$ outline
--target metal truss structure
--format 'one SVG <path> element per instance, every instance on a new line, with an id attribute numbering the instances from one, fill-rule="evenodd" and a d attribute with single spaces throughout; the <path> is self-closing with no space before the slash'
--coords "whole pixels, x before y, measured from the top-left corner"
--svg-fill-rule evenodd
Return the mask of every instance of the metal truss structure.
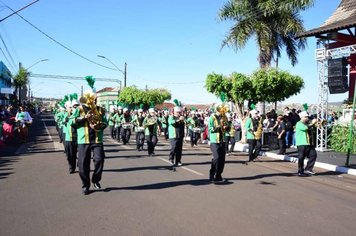
<path id="1" fill-rule="evenodd" d="M 318 86 L 318 94 L 317 117 L 320 121 L 327 120 L 328 110 L 328 60 L 338 58 L 344 57 L 348 57 L 352 54 L 356 53 L 356 45 L 352 45 L 338 48 L 331 49 L 327 49 L 329 43 L 325 40 L 319 40 L 317 44 L 316 56 L 319 81 Z M 328 145 L 327 147 L 328 139 L 328 131 L 326 126 L 320 125 L 317 130 L 316 150 L 324 152 L 324 151 L 328 151 Z"/>

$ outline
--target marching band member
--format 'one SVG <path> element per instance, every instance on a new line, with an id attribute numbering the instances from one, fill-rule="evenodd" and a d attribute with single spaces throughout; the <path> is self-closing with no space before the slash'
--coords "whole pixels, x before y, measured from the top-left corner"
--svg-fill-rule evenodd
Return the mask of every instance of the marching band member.
<path id="1" fill-rule="evenodd" d="M 227 127 L 225 135 L 226 152 L 227 154 L 228 155 L 233 152 L 235 144 L 235 132 L 236 132 L 233 125 L 233 121 L 232 116 L 228 113 L 227 112 L 226 116 L 228 120 Z M 229 143 L 231 143 L 231 146 L 229 150 L 229 147 Z"/>
<path id="2" fill-rule="evenodd" d="M 250 117 L 246 120 L 245 127 L 247 134 L 246 134 L 249 147 L 249 161 L 247 162 L 255 161 L 261 150 L 262 146 L 261 140 L 262 132 L 262 122 L 260 118 L 257 110 L 251 110 L 250 113 Z"/>
<path id="3" fill-rule="evenodd" d="M 138 108 L 138 113 L 132 120 L 132 124 L 134 124 L 135 125 L 136 141 L 137 150 L 139 151 L 143 150 L 144 140 L 145 140 L 145 136 L 144 131 L 145 133 L 144 124 L 144 120 L 145 118 L 143 114 L 143 110 L 140 108 L 139 110 Z"/>
<path id="4" fill-rule="evenodd" d="M 123 110 L 123 114 L 121 116 L 121 122 L 122 128 L 121 137 L 124 145 L 125 145 L 129 142 L 131 134 L 131 128 L 132 126 L 131 121 L 132 119 L 129 111 L 128 108 L 124 108 Z"/>
<path id="5" fill-rule="evenodd" d="M 176 106 L 175 108 L 174 106 L 174 111 L 173 115 L 169 116 L 168 123 L 168 127 L 169 131 L 168 131 L 170 142 L 171 147 L 169 156 L 169 160 L 172 164 L 173 165 L 181 166 L 182 165 L 181 160 L 183 143 L 185 124 L 185 118 L 181 114 L 182 111 L 180 107 Z"/>
<path id="6" fill-rule="evenodd" d="M 315 143 L 312 137 L 313 137 L 312 133 L 315 128 L 315 124 L 317 123 L 317 119 L 313 119 L 309 125 L 309 115 L 307 111 L 303 111 L 299 113 L 299 115 L 301 120 L 297 122 L 296 127 L 296 144 L 298 152 L 298 176 L 301 176 L 305 174 L 311 175 L 315 175 L 313 168 L 317 158 L 317 153 L 315 149 Z M 309 159 L 306 166 L 304 170 L 304 160 L 306 156 Z"/>
<path id="7" fill-rule="evenodd" d="M 168 124 L 169 112 L 168 110 L 164 110 L 164 113 L 162 117 L 160 117 L 160 121 L 165 140 L 168 140 Z"/>
<path id="8" fill-rule="evenodd" d="M 116 139 L 116 133 L 115 122 L 114 117 L 116 113 L 116 112 L 115 108 L 111 108 L 113 109 L 109 112 L 108 122 L 109 120 L 110 134 L 112 139 Z"/>
<path id="9" fill-rule="evenodd" d="M 79 175 L 82 181 L 82 192 L 85 196 L 90 193 L 90 169 L 91 153 L 93 153 L 94 169 L 91 181 L 96 189 L 100 189 L 101 187 L 100 182 L 102 177 L 105 155 L 103 145 L 103 131 L 107 126 L 107 122 L 104 109 L 96 105 L 96 95 L 90 91 L 86 91 L 81 98 L 80 101 L 82 105 L 79 108 L 79 112 L 73 115 L 74 123 L 77 127 L 78 158 Z"/>
<path id="10" fill-rule="evenodd" d="M 148 155 L 151 156 L 155 155 L 154 151 L 158 140 L 157 138 L 158 122 L 155 112 L 154 108 L 150 108 L 148 112 L 150 113 L 145 117 L 145 118 L 143 122 L 145 129 L 145 134 L 147 142 L 148 151 Z"/>
<path id="11" fill-rule="evenodd" d="M 187 120 L 188 129 L 190 138 L 191 146 L 192 148 L 194 145 L 197 146 L 197 142 L 199 138 L 200 134 L 200 129 L 199 125 L 200 125 L 198 118 L 196 115 L 195 111 L 191 111 L 191 118 L 190 116 Z"/>
<path id="12" fill-rule="evenodd" d="M 122 126 L 121 117 L 122 119 L 123 110 L 121 106 L 118 106 L 117 112 L 115 114 L 112 119 L 113 119 L 114 123 L 115 130 L 116 134 L 117 141 L 120 142 L 121 138 Z"/>
<path id="13" fill-rule="evenodd" d="M 225 181 L 222 177 L 222 173 L 224 169 L 225 161 L 225 145 L 224 138 L 227 127 L 227 122 L 225 114 L 227 111 L 226 105 L 222 104 L 216 106 L 215 113 L 210 116 L 208 125 L 210 141 L 210 147 L 213 156 L 212 160 L 211 167 L 209 174 L 209 180 L 217 183 Z"/>
<path id="14" fill-rule="evenodd" d="M 69 172 L 70 174 L 75 173 L 77 157 L 77 130 L 74 121 L 73 115 L 79 105 L 79 101 L 74 100 L 67 105 L 67 115 L 65 118 L 64 128 L 65 130 L 65 149 L 69 168 Z"/>

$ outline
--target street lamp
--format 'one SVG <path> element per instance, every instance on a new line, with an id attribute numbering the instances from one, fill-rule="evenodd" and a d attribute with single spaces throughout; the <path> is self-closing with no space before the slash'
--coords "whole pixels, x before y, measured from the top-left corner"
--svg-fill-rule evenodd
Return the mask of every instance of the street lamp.
<path id="1" fill-rule="evenodd" d="M 26 71 L 27 71 L 31 68 L 39 63 L 50 60 L 48 59 L 44 59 L 40 60 L 36 62 L 27 68 L 26 67 Z M 31 103 L 31 89 L 30 80 L 28 83 L 29 85 L 28 98 Z M 19 68 L 21 68 L 21 63 L 19 63 Z"/>
<path id="2" fill-rule="evenodd" d="M 83 95 L 83 87 L 82 85 L 80 89 L 78 86 L 71 82 L 67 81 L 65 82 L 72 85 L 75 87 L 80 91 L 81 95 L 82 97 Z"/>
<path id="3" fill-rule="evenodd" d="M 28 70 L 34 66 L 41 62 L 47 61 L 50 59 L 43 59 L 41 60 L 40 60 L 33 64 L 29 67 L 25 70 Z"/>
<path id="4" fill-rule="evenodd" d="M 97 55 L 97 56 L 106 60 L 110 63 L 115 67 L 117 71 L 121 72 L 124 76 L 124 87 L 126 87 L 127 71 L 127 64 L 125 61 L 125 67 L 123 72 L 120 68 L 119 68 L 110 60 L 106 57 L 102 55 Z"/>

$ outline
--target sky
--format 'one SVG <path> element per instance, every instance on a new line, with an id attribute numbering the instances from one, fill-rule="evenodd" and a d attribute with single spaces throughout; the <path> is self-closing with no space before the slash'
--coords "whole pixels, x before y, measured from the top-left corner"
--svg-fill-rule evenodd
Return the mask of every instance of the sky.
<path id="1" fill-rule="evenodd" d="M 0 58 L 14 74 L 17 70 L 19 62 L 33 74 L 58 75 L 82 77 L 90 75 L 97 78 L 121 79 L 123 85 L 123 73 L 97 65 L 96 63 L 107 67 L 114 68 L 110 62 L 96 55 L 104 55 L 122 71 L 127 62 L 127 86 L 135 85 L 139 88 L 166 88 L 172 93 L 172 100 L 176 98 L 186 104 L 205 104 L 219 101 L 214 95 L 208 93 L 204 86 L 207 75 L 212 72 L 228 75 L 234 72 L 250 74 L 259 67 L 257 59 L 258 52 L 255 42 L 252 38 L 243 50 L 236 51 L 228 47 L 221 48 L 221 44 L 233 22 L 222 22 L 218 20 L 218 13 L 226 1 L 214 0 L 129 0 L 41 0 L 19 12 L 31 25 L 15 14 L 0 23 L 0 32 L 2 40 L 0 47 L 4 53 L 0 53 Z M 315 59 L 316 38 L 308 38 L 308 47 L 298 55 L 299 64 L 292 67 L 285 53 L 280 60 L 279 67 L 303 78 L 305 82 L 305 86 L 301 93 L 288 99 L 282 103 L 318 103 L 318 84 L 317 63 Z M 80 81 L 49 79 L 30 77 L 30 83 L 34 96 L 59 98 L 68 93 L 80 93 L 81 87 L 85 90 L 90 89 L 84 79 Z M 313 7 L 301 13 L 306 30 L 319 27 L 336 9 L 341 0 L 316 0 Z M 12 13 L 7 7 L 17 10 L 32 2 L 32 0 L 0 0 L 0 18 L 2 19 Z M 115 87 L 118 83 L 96 81 L 95 86 L 97 90 L 106 87 Z M 329 102 L 343 101 L 349 94 L 329 95 Z M 68 50 L 58 44 L 63 45 L 72 51 Z M 43 34 L 50 36 L 52 40 Z"/>

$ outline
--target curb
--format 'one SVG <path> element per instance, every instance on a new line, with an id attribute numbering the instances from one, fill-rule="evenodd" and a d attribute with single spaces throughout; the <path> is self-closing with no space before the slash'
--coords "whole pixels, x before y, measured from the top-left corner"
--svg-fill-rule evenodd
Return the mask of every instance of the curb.
<path id="1" fill-rule="evenodd" d="M 353 169 L 341 166 L 334 165 L 320 162 L 315 162 L 314 166 L 320 168 L 332 171 L 344 173 L 356 176 L 356 169 Z M 296 163 L 298 162 L 298 158 L 292 157 L 287 156 L 289 155 L 279 155 L 275 153 L 263 151 L 261 151 L 260 154 L 262 156 L 266 156 L 275 159 L 277 159 L 291 162 Z M 248 144 L 246 144 L 236 143 L 235 146 L 234 151 L 247 152 L 248 152 Z"/>

